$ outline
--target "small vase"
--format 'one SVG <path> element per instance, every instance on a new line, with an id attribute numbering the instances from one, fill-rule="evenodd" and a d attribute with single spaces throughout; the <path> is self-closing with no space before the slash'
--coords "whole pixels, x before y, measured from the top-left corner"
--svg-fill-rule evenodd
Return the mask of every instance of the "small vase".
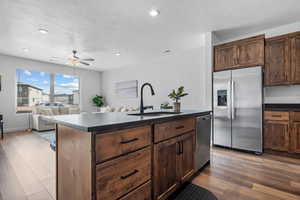
<path id="1" fill-rule="evenodd" d="M 180 113 L 178 112 L 180 112 L 180 108 L 181 106 L 180 102 L 174 102 L 174 112 Z"/>

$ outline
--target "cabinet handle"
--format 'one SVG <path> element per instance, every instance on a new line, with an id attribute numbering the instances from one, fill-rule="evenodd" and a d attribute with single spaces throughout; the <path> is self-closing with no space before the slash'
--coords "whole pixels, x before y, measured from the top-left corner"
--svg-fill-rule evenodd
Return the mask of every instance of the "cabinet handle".
<path id="1" fill-rule="evenodd" d="M 129 177 L 134 175 L 135 174 L 139 172 L 139 171 L 135 169 L 134 171 L 124 176 L 119 177 L 124 180 L 125 179 L 129 178 Z"/>
<path id="2" fill-rule="evenodd" d="M 185 127 L 182 125 L 180 126 L 178 126 L 174 129 L 181 129 Z"/>
<path id="3" fill-rule="evenodd" d="M 134 138 L 129 140 L 119 142 L 122 144 L 125 144 L 133 142 L 138 140 L 138 138 Z"/>
<path id="4" fill-rule="evenodd" d="M 180 142 L 177 142 L 176 145 L 177 151 L 177 155 L 180 155 L 181 151 L 181 147 Z"/>
<path id="5" fill-rule="evenodd" d="M 272 117 L 283 117 L 280 115 L 272 115 Z"/>
<path id="6" fill-rule="evenodd" d="M 183 141 L 181 141 L 181 154 L 183 154 Z"/>

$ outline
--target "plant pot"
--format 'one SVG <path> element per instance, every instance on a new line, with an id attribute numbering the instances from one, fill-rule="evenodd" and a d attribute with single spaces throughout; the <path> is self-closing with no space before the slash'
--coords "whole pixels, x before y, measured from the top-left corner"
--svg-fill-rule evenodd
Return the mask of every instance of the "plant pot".
<path id="1" fill-rule="evenodd" d="M 180 111 L 181 103 L 179 102 L 174 102 L 174 112 L 178 112 L 179 114 Z"/>

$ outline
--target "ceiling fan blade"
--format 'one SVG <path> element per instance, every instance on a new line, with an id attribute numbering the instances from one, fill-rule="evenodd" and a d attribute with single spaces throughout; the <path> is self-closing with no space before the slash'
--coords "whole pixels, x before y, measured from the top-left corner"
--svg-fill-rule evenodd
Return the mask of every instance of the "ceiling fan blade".
<path id="1" fill-rule="evenodd" d="M 91 64 L 81 61 L 80 62 L 80 63 L 88 66 Z"/>
<path id="2" fill-rule="evenodd" d="M 91 58 L 84 58 L 86 59 L 82 59 L 80 60 L 87 61 L 95 61 L 95 59 Z"/>
<path id="3" fill-rule="evenodd" d="M 69 60 L 67 58 L 57 57 L 52 57 L 49 59 L 56 60 Z"/>

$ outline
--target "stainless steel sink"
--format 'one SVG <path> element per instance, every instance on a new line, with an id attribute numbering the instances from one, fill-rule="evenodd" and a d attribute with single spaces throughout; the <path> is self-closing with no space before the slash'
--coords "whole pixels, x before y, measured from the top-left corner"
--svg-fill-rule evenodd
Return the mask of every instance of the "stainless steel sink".
<path id="1" fill-rule="evenodd" d="M 166 115 L 175 114 L 179 114 L 178 112 L 174 112 L 162 111 L 155 111 L 157 112 L 153 112 L 139 113 L 130 113 L 127 115 L 138 116 L 155 116 Z"/>

